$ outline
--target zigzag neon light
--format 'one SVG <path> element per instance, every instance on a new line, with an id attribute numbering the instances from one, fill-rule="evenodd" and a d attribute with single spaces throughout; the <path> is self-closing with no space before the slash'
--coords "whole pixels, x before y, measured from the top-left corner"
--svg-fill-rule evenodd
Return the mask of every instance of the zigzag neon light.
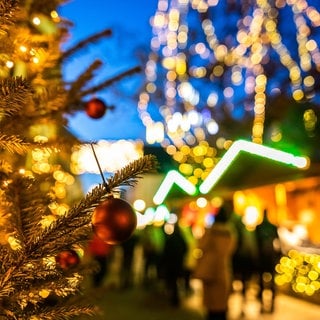
<path id="1" fill-rule="evenodd" d="M 232 144 L 232 145 L 213 169 L 206 178 L 200 186 L 199 189 L 201 193 L 206 194 L 214 187 L 228 167 L 229 167 L 241 151 L 243 151 L 259 156 L 270 159 L 302 169 L 307 167 L 309 162 L 307 157 L 295 156 L 292 154 L 265 146 L 251 142 L 243 140 L 238 140 Z"/>
<path id="2" fill-rule="evenodd" d="M 174 184 L 176 184 L 184 191 L 188 194 L 190 195 L 194 195 L 195 194 L 197 190 L 195 186 L 178 172 L 174 170 L 170 170 L 167 174 L 153 198 L 153 202 L 157 205 L 161 204 L 164 201 L 168 194 Z"/>

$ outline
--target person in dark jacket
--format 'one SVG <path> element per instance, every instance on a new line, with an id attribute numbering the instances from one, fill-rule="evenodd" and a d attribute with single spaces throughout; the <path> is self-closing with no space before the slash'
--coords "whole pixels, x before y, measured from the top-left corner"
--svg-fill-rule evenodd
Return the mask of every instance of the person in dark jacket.
<path id="1" fill-rule="evenodd" d="M 259 296 L 261 303 L 262 308 L 261 309 L 262 312 L 268 312 L 272 313 L 274 310 L 274 305 L 276 290 L 276 286 L 274 281 L 275 271 L 275 265 L 279 262 L 280 256 L 280 249 L 277 248 L 277 244 L 279 244 L 279 240 L 278 236 L 277 227 L 270 222 L 267 215 L 267 210 L 264 210 L 262 223 L 257 226 L 255 230 L 258 248 L 258 254 L 259 260 L 258 268 L 260 287 Z M 271 290 L 272 295 L 267 307 L 263 297 L 263 293 L 265 289 Z"/>
<path id="2" fill-rule="evenodd" d="M 165 281 L 170 303 L 173 306 L 179 306 L 180 302 L 178 287 L 178 281 L 183 275 L 183 268 L 185 255 L 187 251 L 187 245 L 181 232 L 180 228 L 178 224 L 175 225 L 171 227 L 175 227 L 174 228 L 172 233 L 166 235 L 163 252 L 162 261 L 162 270 Z"/>
<path id="3" fill-rule="evenodd" d="M 246 290 L 248 287 L 250 282 L 253 278 L 258 272 L 259 257 L 258 254 L 258 248 L 255 230 L 250 230 L 243 224 L 241 216 L 233 212 L 231 216 L 230 220 L 234 227 L 236 231 L 237 237 L 237 241 L 235 250 L 232 258 L 233 274 L 234 280 L 239 280 L 242 285 L 242 294 L 244 298 L 246 295 Z"/>
<path id="4" fill-rule="evenodd" d="M 120 285 L 122 289 L 126 289 L 131 288 L 134 284 L 134 269 L 133 271 L 134 263 L 134 259 L 135 249 L 139 239 L 137 235 L 133 234 L 129 239 L 121 243 L 122 253 L 122 260 L 120 273 L 121 283 Z"/>

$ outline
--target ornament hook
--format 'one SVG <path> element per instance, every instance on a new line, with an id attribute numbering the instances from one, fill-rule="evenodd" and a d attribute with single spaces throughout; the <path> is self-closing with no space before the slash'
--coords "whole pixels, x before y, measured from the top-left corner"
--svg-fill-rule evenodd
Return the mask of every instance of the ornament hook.
<path id="1" fill-rule="evenodd" d="M 107 189 L 107 184 L 104 176 L 99 162 L 95 151 L 94 148 L 93 143 L 90 143 L 91 149 L 92 147 L 93 154 L 95 158 L 100 174 L 104 185 Z"/>

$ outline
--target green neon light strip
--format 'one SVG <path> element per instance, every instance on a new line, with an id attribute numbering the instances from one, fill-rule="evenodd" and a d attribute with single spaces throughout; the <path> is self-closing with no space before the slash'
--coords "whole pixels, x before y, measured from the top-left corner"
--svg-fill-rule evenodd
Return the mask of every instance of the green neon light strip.
<path id="1" fill-rule="evenodd" d="M 153 202 L 157 205 L 161 204 L 164 201 L 168 194 L 174 184 L 176 184 L 184 191 L 188 194 L 190 195 L 194 195 L 197 191 L 195 186 L 178 172 L 174 170 L 170 170 L 167 174 L 156 193 L 153 198 Z"/>
<path id="2" fill-rule="evenodd" d="M 270 159 L 289 165 L 302 169 L 307 167 L 308 163 L 308 158 L 304 157 L 295 156 L 292 154 L 255 143 L 242 140 L 238 140 L 232 144 L 232 145 L 214 168 L 200 186 L 199 189 L 201 193 L 206 194 L 214 187 L 219 180 L 223 174 L 232 163 L 240 152 L 243 151 L 256 155 Z"/>

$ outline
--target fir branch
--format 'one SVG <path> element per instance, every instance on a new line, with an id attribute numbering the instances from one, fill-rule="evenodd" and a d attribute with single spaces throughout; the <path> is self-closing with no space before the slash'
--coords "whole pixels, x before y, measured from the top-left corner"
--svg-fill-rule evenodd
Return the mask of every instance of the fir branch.
<path id="1" fill-rule="evenodd" d="M 0 248 L 1 265 L 0 286 L 0 301 L 1 301 L 5 298 L 10 296 L 15 291 L 15 287 L 12 285 L 11 280 L 11 276 L 14 269 L 13 267 L 8 268 L 8 266 L 12 265 L 12 258 L 8 251 L 8 249 L 2 246 Z M 1 311 L 1 306 L 0 309 Z"/>
<path id="2" fill-rule="evenodd" d="M 11 116 L 21 111 L 28 102 L 32 92 L 30 85 L 26 80 L 21 77 L 14 77 L 12 78 L 8 78 L 0 80 L 0 116 Z"/>
<path id="3" fill-rule="evenodd" d="M 71 84 L 69 89 L 68 92 L 68 103 L 65 105 L 70 105 L 75 106 L 74 110 L 78 110 L 79 106 L 79 100 L 81 100 L 81 92 L 88 82 L 92 79 L 94 75 L 93 76 L 94 71 L 95 71 L 102 66 L 102 62 L 99 60 L 95 60 L 78 78 L 78 79 Z"/>
<path id="4" fill-rule="evenodd" d="M 58 86 L 55 84 L 53 85 L 48 85 L 40 90 L 33 96 L 33 100 L 36 105 L 41 108 L 41 112 L 39 116 L 39 111 L 35 109 L 33 117 L 40 116 L 42 119 L 45 115 L 49 115 L 54 111 L 61 110 L 65 108 L 66 100 L 66 90 L 62 86 Z"/>
<path id="5" fill-rule="evenodd" d="M 141 67 L 139 66 L 132 68 L 118 75 L 99 84 L 81 92 L 81 95 L 84 96 L 97 92 L 108 87 L 118 81 L 119 81 L 128 76 L 130 76 L 136 73 L 141 72 Z"/>
<path id="6" fill-rule="evenodd" d="M 133 185 L 141 174 L 155 169 L 156 165 L 156 161 L 155 157 L 151 155 L 147 155 L 131 163 L 115 174 L 114 177 L 107 180 L 106 185 L 100 185 L 85 197 L 80 203 L 69 210 L 66 215 L 60 217 L 47 228 L 34 230 L 33 235 L 29 235 L 33 241 L 28 240 L 24 247 L 24 251 L 13 262 L 12 258 L 12 252 L 6 259 L 6 254 L 4 250 L 4 261 L 10 262 L 10 268 L 4 270 L 0 279 L 0 296 L 7 307 L 4 311 L 8 315 L 14 310 L 15 315 L 19 314 L 17 303 L 21 300 L 26 292 L 30 292 L 42 283 L 46 287 L 45 283 L 49 282 L 50 278 L 54 279 L 55 294 L 59 295 L 68 296 L 76 293 L 77 287 L 73 285 L 69 285 L 66 277 L 69 272 L 61 271 L 47 267 L 43 263 L 43 257 L 53 257 L 64 249 L 72 248 L 73 244 L 79 245 L 83 241 L 88 241 L 92 234 L 91 222 L 93 209 L 116 188 L 122 185 Z M 65 307 L 57 312 L 63 314 L 62 319 L 66 319 L 70 316 L 81 315 L 86 309 L 81 309 L 84 307 L 76 307 L 69 311 Z M 54 308 L 46 310 L 45 314 L 51 319 L 52 314 L 56 319 L 57 305 Z M 29 193 L 35 192 L 31 184 L 31 190 L 27 190 L 25 196 Z M 34 297 L 36 306 L 41 299 Z M 82 268 L 77 268 L 78 273 Z M 32 313 L 29 315 L 36 315 L 36 313 Z M 29 198 L 33 198 L 32 193 Z M 43 319 L 42 312 L 40 318 Z M 31 206 L 28 203 L 26 207 Z"/>
<path id="7" fill-rule="evenodd" d="M 45 175 L 38 176 L 38 179 L 31 178 L 26 176 L 23 176 L 19 174 L 10 185 L 12 190 L 15 194 L 15 199 L 17 199 L 18 204 L 21 217 L 21 224 L 20 228 L 24 238 L 29 241 L 39 228 L 39 221 L 41 221 L 43 216 L 51 214 L 48 205 L 54 201 L 49 195 L 39 191 L 38 187 L 40 184 L 48 181 L 47 176 Z"/>
<path id="8" fill-rule="evenodd" d="M 2 220 L 0 225 L 4 227 L 5 237 L 7 241 L 4 242 L 5 245 L 8 245 L 9 243 L 8 239 L 9 235 L 13 235 L 18 245 L 19 250 L 11 250 L 10 253 L 13 259 L 19 255 L 19 251 L 22 251 L 23 245 L 24 244 L 22 231 L 21 228 L 21 212 L 19 206 L 18 200 L 16 197 L 16 191 L 12 184 L 13 183 L 8 183 L 5 189 L 5 191 L 1 199 L 0 206 L 0 210 L 2 213 L 1 220 Z"/>
<path id="9" fill-rule="evenodd" d="M 17 77 L 16 77 L 1 79 L 0 83 L 1 93 L 3 97 L 8 96 L 13 93 L 20 92 L 25 92 L 30 90 L 30 86 L 29 82 L 25 79 L 19 76 Z"/>
<path id="10" fill-rule="evenodd" d="M 158 165 L 156 157 L 153 155 L 145 155 L 145 156 L 128 164 L 128 165 L 123 168 L 119 170 L 112 176 L 107 179 L 105 188 L 106 187 L 107 191 L 111 192 L 115 188 L 121 185 L 134 186 L 139 178 L 141 178 L 141 175 L 156 169 Z"/>
<path id="11" fill-rule="evenodd" d="M 45 306 L 40 309 L 34 310 L 33 312 L 27 311 L 20 311 L 14 310 L 14 312 L 6 308 L 0 307 L 0 319 L 13 320 L 17 320 L 30 319 L 34 318 L 44 320 L 69 320 L 82 315 L 93 316 L 98 313 L 98 308 L 94 306 L 90 305 L 74 305 L 70 306 L 69 305 L 65 306 L 55 306 L 51 307 Z"/>
<path id="12" fill-rule="evenodd" d="M 25 257 L 25 263 L 18 266 L 14 266 L 6 270 L 0 279 L 0 314 L 5 312 L 8 314 L 15 312 L 19 315 L 20 310 L 25 315 L 28 313 L 34 316 L 39 310 L 39 306 L 48 306 L 47 299 L 41 296 L 40 293 L 43 290 L 47 290 L 50 295 L 48 299 L 52 300 L 52 298 L 57 302 L 62 298 L 72 298 L 76 304 L 80 304 L 81 298 L 77 297 L 80 291 L 80 285 L 86 275 L 94 272 L 94 263 L 80 263 L 79 266 L 65 270 L 53 267 L 53 265 L 46 265 L 43 261 L 43 259 L 31 260 Z M 25 305 L 26 301 L 30 303 L 26 312 Z"/>
<path id="13" fill-rule="evenodd" d="M 51 308 L 46 307 L 42 308 L 40 312 L 29 315 L 31 316 L 33 315 L 37 317 L 37 319 L 46 320 L 68 320 L 72 319 L 77 316 L 85 315 L 89 316 L 93 316 L 97 314 L 98 310 L 96 307 L 89 305 L 82 306 L 80 305 L 74 305 L 70 306 L 61 306 L 59 307 L 55 306 Z"/>
<path id="14" fill-rule="evenodd" d="M 74 136 L 69 132 L 67 127 L 62 127 L 64 128 L 58 128 L 60 129 L 57 134 L 57 135 L 54 139 L 42 144 L 43 148 L 45 146 L 48 150 L 48 151 L 57 153 L 58 152 L 66 152 L 69 154 L 71 149 L 76 146 L 82 144 L 78 138 Z"/>
<path id="15" fill-rule="evenodd" d="M 64 52 L 64 53 L 62 56 L 62 60 L 64 60 L 68 58 L 70 56 L 74 54 L 81 49 L 82 49 L 88 45 L 89 43 L 93 43 L 102 39 L 103 38 L 108 37 L 112 35 L 112 31 L 110 29 L 106 29 L 85 39 L 81 41 L 71 48 Z"/>
<path id="16" fill-rule="evenodd" d="M 0 133 L 0 149 L 6 150 L 12 154 L 16 153 L 22 155 L 31 150 L 32 149 L 36 148 L 44 150 L 50 153 L 59 151 L 57 142 L 48 142 L 44 143 L 40 142 L 28 142 L 18 136 L 14 135 L 10 135 L 1 134 L 1 131 Z M 76 137 L 73 141 L 77 142 Z"/>
<path id="17" fill-rule="evenodd" d="M 76 274 L 68 269 L 66 272 L 59 271 L 58 268 L 45 269 L 42 260 L 37 260 L 33 261 L 28 261 L 28 266 L 26 265 L 21 268 L 20 275 L 18 272 L 14 273 L 10 280 L 13 284 L 16 290 L 10 297 L 10 300 L 18 302 L 27 300 L 27 296 L 32 293 L 34 304 L 37 304 L 45 299 L 39 295 L 39 292 L 44 289 L 49 290 L 55 297 L 65 297 L 78 294 L 80 290 L 80 285 L 84 277 L 84 269 L 77 268 Z M 34 268 L 30 268 L 31 264 L 33 264 Z M 39 275 L 37 272 L 39 269 Z"/>
<path id="18" fill-rule="evenodd" d="M 65 112 L 67 107 L 66 102 L 66 95 L 62 93 L 60 93 L 58 94 L 47 101 L 45 113 L 46 115 L 53 112 L 54 111 L 58 111 L 58 113 L 62 111 Z"/>
<path id="19" fill-rule="evenodd" d="M 156 169 L 157 165 L 156 157 L 152 155 L 146 155 L 132 162 L 116 173 L 106 181 L 106 185 L 100 185 L 96 187 L 81 200 L 79 204 L 73 206 L 65 215 L 60 217 L 55 221 L 45 230 L 40 230 L 38 235 L 34 238 L 35 242 L 29 245 L 26 254 L 33 258 L 44 255 L 44 250 L 46 254 L 52 254 L 58 252 L 61 248 L 83 240 L 88 240 L 90 236 L 92 213 L 96 206 L 102 201 L 107 198 L 114 189 L 122 185 L 133 186 L 141 175 Z"/>
<path id="20" fill-rule="evenodd" d="M 37 1 L 31 0 L 33 1 L 27 0 L 29 1 L 23 1 L 24 4 L 25 2 L 25 7 L 28 9 L 27 14 L 28 12 L 28 17 L 32 16 L 33 13 L 37 13 L 41 12 L 49 16 L 52 11 L 57 9 L 57 7 L 68 2 L 65 0 L 59 0 L 41 1 Z"/>
<path id="21" fill-rule="evenodd" d="M 64 297 L 73 296 L 75 300 L 77 295 L 80 291 L 83 278 L 94 272 L 95 268 L 94 262 L 82 263 L 68 269 L 62 269 L 56 266 L 52 263 L 46 264 L 43 259 L 30 260 L 26 255 L 22 264 L 14 266 L 6 270 L 0 278 L 0 299 L 10 310 L 16 310 L 22 307 L 23 301 L 27 301 L 32 293 L 32 303 L 36 306 L 46 300 L 39 294 L 43 290 L 49 290 L 51 296 L 60 297 Z M 18 259 L 15 261 L 22 260 L 23 259 Z"/>
<path id="22" fill-rule="evenodd" d="M 0 159 L 0 182 L 3 179 L 7 179 L 8 176 L 11 172 L 12 174 L 12 167 L 7 161 Z"/>
<path id="23" fill-rule="evenodd" d="M 60 226 L 62 225 L 59 222 L 60 229 L 54 228 L 55 224 L 53 221 L 52 226 L 55 230 L 55 233 L 50 233 L 47 237 L 53 240 L 51 242 L 45 241 L 43 245 L 36 250 L 32 250 L 32 257 L 39 258 L 44 255 L 55 255 L 60 252 L 64 250 L 68 250 L 75 245 L 80 246 L 84 246 L 91 239 L 92 235 L 91 219 L 83 219 L 78 219 L 78 225 L 74 224 L 74 220 L 72 224 Z M 89 218 L 92 216 L 88 215 Z M 37 239 L 34 240 L 37 241 Z"/>
<path id="24" fill-rule="evenodd" d="M 32 144 L 26 142 L 22 139 L 17 136 L 11 136 L 5 135 L 0 133 L 0 149 L 6 150 L 12 154 L 16 153 L 21 155 L 24 154 L 29 151 L 32 145 Z"/>
<path id="25" fill-rule="evenodd" d="M 0 4 L 0 34 L 5 34 L 9 25 L 13 24 L 12 18 L 13 14 L 16 10 L 19 2 L 18 0 L 8 0 L 4 1 L 1 1 Z"/>

